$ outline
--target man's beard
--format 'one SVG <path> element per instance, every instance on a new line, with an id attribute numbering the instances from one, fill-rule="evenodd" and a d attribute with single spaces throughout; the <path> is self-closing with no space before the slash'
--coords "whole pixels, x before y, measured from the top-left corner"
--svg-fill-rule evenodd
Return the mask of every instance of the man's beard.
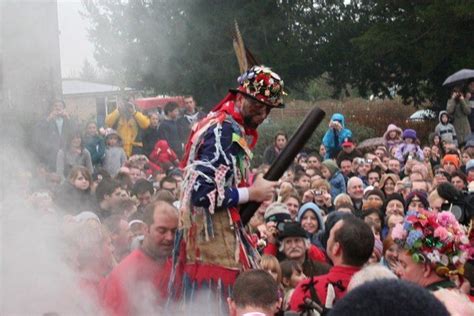
<path id="1" fill-rule="evenodd" d="M 258 127 L 258 123 L 257 125 L 252 119 L 253 119 L 253 116 L 248 115 L 243 117 L 243 121 L 245 126 L 246 127 L 250 128 L 255 129 Z"/>

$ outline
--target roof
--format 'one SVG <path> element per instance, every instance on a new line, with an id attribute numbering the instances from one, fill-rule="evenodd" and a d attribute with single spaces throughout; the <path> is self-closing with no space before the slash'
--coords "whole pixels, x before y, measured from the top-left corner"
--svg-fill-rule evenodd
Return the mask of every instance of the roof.
<path id="1" fill-rule="evenodd" d="M 62 79 L 62 85 L 63 95 L 88 95 L 93 94 L 91 95 L 104 94 L 115 94 L 121 90 L 119 86 L 112 85 L 87 81 L 83 80 L 73 79 Z M 134 89 L 127 87 L 123 91 L 134 91 Z"/>

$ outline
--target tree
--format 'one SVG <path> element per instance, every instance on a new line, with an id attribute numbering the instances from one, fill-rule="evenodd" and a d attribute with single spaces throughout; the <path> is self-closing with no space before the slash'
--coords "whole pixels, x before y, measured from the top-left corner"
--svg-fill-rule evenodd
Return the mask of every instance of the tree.
<path id="1" fill-rule="evenodd" d="M 79 75 L 79 78 L 84 80 L 91 81 L 97 81 L 98 79 L 98 75 L 97 71 L 94 67 L 89 61 L 88 59 L 85 59 L 83 63 L 83 65 Z"/>

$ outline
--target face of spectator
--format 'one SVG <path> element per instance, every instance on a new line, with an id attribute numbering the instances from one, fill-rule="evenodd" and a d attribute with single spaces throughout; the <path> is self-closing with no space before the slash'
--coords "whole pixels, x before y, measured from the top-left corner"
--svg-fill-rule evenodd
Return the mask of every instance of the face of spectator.
<path id="1" fill-rule="evenodd" d="M 292 197 L 288 197 L 290 198 L 287 198 L 285 202 L 284 202 L 287 206 L 291 216 L 292 220 L 295 220 L 298 212 L 299 207 L 299 203 L 298 200 Z"/>
<path id="2" fill-rule="evenodd" d="M 154 113 L 150 115 L 150 126 L 154 128 L 158 126 L 159 121 L 159 117 L 158 114 Z"/>
<path id="3" fill-rule="evenodd" d="M 282 149 L 284 148 L 287 142 L 287 140 L 285 136 L 283 135 L 278 135 L 275 141 L 275 144 L 277 148 L 281 150 Z"/>
<path id="4" fill-rule="evenodd" d="M 418 172 L 412 172 L 409 177 L 410 181 L 415 182 L 420 181 L 424 181 L 423 176 Z"/>
<path id="5" fill-rule="evenodd" d="M 440 197 L 436 197 L 436 198 L 429 199 L 429 205 L 431 210 L 435 212 L 441 212 L 442 210 L 441 211 L 442 206 L 445 201 L 444 199 Z"/>
<path id="6" fill-rule="evenodd" d="M 344 160 L 342 161 L 341 162 L 341 172 L 346 176 L 347 176 L 351 173 L 352 169 L 352 162 L 348 160 Z"/>
<path id="7" fill-rule="evenodd" d="M 195 112 L 196 104 L 194 99 L 192 98 L 194 97 L 184 98 L 185 108 L 187 113 L 193 113 Z"/>
<path id="8" fill-rule="evenodd" d="M 301 176 L 296 184 L 298 186 L 303 189 L 304 192 L 310 188 L 310 177 L 306 175 L 302 175 L 304 176 Z"/>
<path id="9" fill-rule="evenodd" d="M 388 248 L 385 253 L 384 257 L 386 261 L 390 264 L 394 264 L 394 263 L 398 262 L 398 245 L 396 244 L 394 244 Z"/>
<path id="10" fill-rule="evenodd" d="M 143 245 L 147 251 L 151 253 L 154 258 L 166 259 L 171 255 L 173 248 L 174 239 L 178 224 L 178 218 L 169 214 L 165 212 L 155 212 L 154 217 L 154 223 L 147 228 L 145 235 L 145 239 Z"/>
<path id="11" fill-rule="evenodd" d="M 311 156 L 310 155 L 307 162 L 308 168 L 317 169 L 320 167 L 320 163 L 317 157 Z"/>
<path id="12" fill-rule="evenodd" d="M 113 242 L 115 249 L 116 252 L 120 253 L 127 252 L 129 249 L 131 241 L 132 236 L 129 227 L 128 223 L 124 220 L 120 220 L 119 228 L 114 237 L 114 242 Z"/>
<path id="13" fill-rule="evenodd" d="M 117 145 L 119 139 L 118 138 L 116 135 L 112 135 L 108 137 L 107 138 L 107 145 L 111 147 L 113 147 Z"/>
<path id="14" fill-rule="evenodd" d="M 81 145 L 81 138 L 79 137 L 74 137 L 73 139 L 72 137 L 71 143 L 72 144 L 70 144 L 72 148 L 79 148 Z"/>
<path id="15" fill-rule="evenodd" d="M 376 172 L 370 172 L 368 175 L 368 181 L 369 185 L 373 185 L 372 186 L 380 181 L 380 177 L 378 173 Z"/>
<path id="16" fill-rule="evenodd" d="M 324 166 L 321 166 L 320 170 L 323 177 L 324 178 L 328 180 L 331 178 L 331 174 L 328 168 Z"/>
<path id="17" fill-rule="evenodd" d="M 290 287 L 295 289 L 299 282 L 300 282 L 304 279 L 306 278 L 306 277 L 302 271 L 298 270 L 293 270 L 292 273 L 290 281 Z"/>
<path id="18" fill-rule="evenodd" d="M 386 180 L 383 189 L 386 196 L 387 196 L 394 193 L 395 191 L 395 184 L 392 179 L 391 180 L 390 178 Z"/>
<path id="19" fill-rule="evenodd" d="M 89 180 L 87 180 L 80 172 L 76 175 L 78 176 L 73 180 L 73 183 L 72 183 L 75 188 L 82 191 L 86 191 L 89 188 L 90 184 Z"/>
<path id="20" fill-rule="evenodd" d="M 443 169 L 449 173 L 449 174 L 453 174 L 457 169 L 456 165 L 452 162 L 451 161 L 447 161 L 443 163 Z"/>
<path id="21" fill-rule="evenodd" d="M 470 157 L 466 152 L 464 152 L 461 157 L 462 161 L 462 164 L 465 165 L 466 165 L 471 158 Z"/>
<path id="22" fill-rule="evenodd" d="M 391 215 L 396 214 L 402 216 L 404 216 L 404 205 L 398 200 L 392 200 L 390 201 L 389 201 L 386 207 L 386 217 L 388 217 Z"/>
<path id="23" fill-rule="evenodd" d="M 342 145 L 342 149 L 344 152 L 349 154 L 350 153 L 354 150 L 355 146 L 352 144 L 347 144 L 343 146 Z"/>
<path id="24" fill-rule="evenodd" d="M 132 183 L 134 183 L 138 180 L 143 177 L 142 172 L 140 169 L 136 168 L 130 168 L 129 175 L 131 179 Z"/>
<path id="25" fill-rule="evenodd" d="M 408 206 L 408 210 L 411 211 L 419 211 L 425 208 L 423 204 L 420 199 L 416 196 L 414 196 L 412 200 L 410 202 Z"/>
<path id="26" fill-rule="evenodd" d="M 105 201 L 106 201 L 107 206 L 110 210 L 111 207 L 112 209 L 117 207 L 122 200 L 122 189 L 119 187 L 113 191 L 111 195 L 105 195 L 104 200 Z"/>
<path id="27" fill-rule="evenodd" d="M 326 150 L 325 146 L 321 144 L 319 149 L 319 153 L 321 157 L 324 157 L 326 154 Z"/>
<path id="28" fill-rule="evenodd" d="M 398 174 L 400 173 L 400 163 L 399 161 L 395 159 L 391 159 L 388 163 L 388 167 L 393 173 Z"/>
<path id="29" fill-rule="evenodd" d="M 237 94 L 237 100 L 240 101 L 241 107 L 241 113 L 245 126 L 249 128 L 256 129 L 267 117 L 270 112 L 271 108 L 268 106 L 248 97 L 243 96 L 242 94 Z"/>
<path id="30" fill-rule="evenodd" d="M 351 182 L 347 189 L 347 192 L 352 199 L 357 200 L 361 200 L 363 197 L 363 184 L 362 180 L 358 179 L 356 179 L 356 181 Z"/>
<path id="31" fill-rule="evenodd" d="M 151 201 L 152 196 L 150 192 L 148 191 L 144 193 L 138 193 L 137 195 L 137 199 L 138 199 L 141 206 L 145 206 L 149 204 Z"/>
<path id="32" fill-rule="evenodd" d="M 367 201 L 370 202 L 376 202 L 380 205 L 384 204 L 383 203 L 383 201 L 378 195 L 372 194 L 367 197 Z"/>
<path id="33" fill-rule="evenodd" d="M 306 231 L 311 234 L 314 234 L 319 228 L 319 226 L 316 215 L 311 211 L 306 211 L 303 216 L 301 220 L 301 225 L 305 231 Z"/>
<path id="34" fill-rule="evenodd" d="M 464 182 L 459 176 L 454 176 L 453 178 L 452 176 L 451 182 L 458 190 L 462 191 L 466 189 Z"/>
<path id="35" fill-rule="evenodd" d="M 428 157 L 428 160 L 431 156 L 431 148 L 427 146 L 426 145 L 423 149 L 423 153 L 426 160 Z"/>
<path id="36" fill-rule="evenodd" d="M 175 108 L 177 109 L 172 110 L 174 111 L 168 112 L 167 116 L 172 120 L 174 120 L 178 118 L 179 114 L 179 108 Z"/>
<path id="37" fill-rule="evenodd" d="M 97 131 L 97 127 L 95 123 L 89 123 L 87 126 L 86 130 L 86 134 L 90 136 L 94 136 L 98 134 Z"/>
<path id="38" fill-rule="evenodd" d="M 400 250 L 398 257 L 399 262 L 401 267 L 399 271 L 401 279 L 421 285 L 423 285 L 421 280 L 422 280 L 424 273 L 424 264 L 419 264 L 414 262 L 411 255 L 405 250 Z"/>
<path id="39" fill-rule="evenodd" d="M 369 226 L 374 228 L 374 229 L 377 234 L 380 233 L 382 224 L 380 217 L 376 214 L 374 213 L 370 213 L 372 214 L 368 215 L 364 218 L 364 222 L 366 222 Z"/>
<path id="40" fill-rule="evenodd" d="M 374 153 L 378 158 L 382 161 L 385 156 L 385 151 L 381 149 L 376 149 Z"/>
<path id="41" fill-rule="evenodd" d="M 161 190 L 162 189 L 167 190 L 171 192 L 175 198 L 176 196 L 177 188 L 177 184 L 172 182 L 168 182 L 166 181 L 164 182 L 163 182 Z"/>
<path id="42" fill-rule="evenodd" d="M 360 166 L 359 170 L 359 174 L 365 176 L 367 176 L 368 173 L 371 168 L 371 164 L 367 162 L 365 162 Z"/>
<path id="43" fill-rule="evenodd" d="M 300 237 L 288 237 L 284 239 L 283 238 L 282 244 L 283 242 L 283 253 L 285 254 L 286 258 L 294 260 L 300 260 L 305 257 L 306 248 L 304 238 Z"/>

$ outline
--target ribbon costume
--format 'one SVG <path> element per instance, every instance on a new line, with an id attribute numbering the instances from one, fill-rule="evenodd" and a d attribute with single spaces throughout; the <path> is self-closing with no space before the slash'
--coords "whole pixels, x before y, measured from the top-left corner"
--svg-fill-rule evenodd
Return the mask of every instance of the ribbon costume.
<path id="1" fill-rule="evenodd" d="M 174 273 L 183 273 L 183 284 L 174 288 L 184 289 L 184 299 L 194 296 L 194 291 L 204 286 L 226 295 L 241 270 L 257 267 L 259 255 L 241 223 L 238 206 L 248 201 L 248 189 L 243 189 L 249 186 L 251 151 L 257 142 L 258 134 L 256 130 L 246 126 L 236 97 L 240 93 L 246 97 L 265 105 L 269 112 L 270 108 L 282 106 L 283 82 L 280 77 L 265 66 L 254 66 L 238 78 L 239 87 L 232 91 L 202 120 L 194 125 L 186 147 L 185 153 L 181 166 L 184 170 L 184 178 L 180 200 L 179 229 L 175 244 L 174 260 L 175 268 Z M 250 144 L 246 140 L 251 139 Z"/>

